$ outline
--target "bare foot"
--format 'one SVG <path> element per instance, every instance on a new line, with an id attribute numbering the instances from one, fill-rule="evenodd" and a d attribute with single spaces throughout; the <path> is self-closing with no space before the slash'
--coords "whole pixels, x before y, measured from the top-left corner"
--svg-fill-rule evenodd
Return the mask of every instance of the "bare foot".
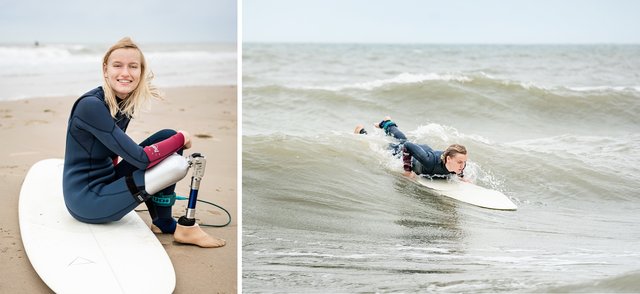
<path id="1" fill-rule="evenodd" d="M 222 239 L 216 239 L 209 235 L 200 228 L 198 224 L 191 226 L 184 226 L 177 223 L 176 230 L 174 236 L 175 241 L 186 244 L 192 244 L 197 245 L 204 248 L 210 248 L 221 247 L 225 245 L 226 241 Z"/>
<path id="2" fill-rule="evenodd" d="M 358 124 L 355 128 L 354 133 L 357 134 L 362 134 L 363 130 L 365 135 L 366 134 L 366 130 L 364 130 L 364 126 L 360 124 Z"/>
<path id="3" fill-rule="evenodd" d="M 156 234 L 163 234 L 162 230 L 160 228 L 153 224 L 151 224 L 151 228 L 150 226 L 152 232 Z"/>
<path id="4" fill-rule="evenodd" d="M 391 117 L 389 116 L 385 116 L 383 120 L 382 119 L 383 123 L 385 121 L 391 120 Z M 379 123 L 374 123 L 374 127 L 378 128 L 382 128 L 381 127 Z"/>

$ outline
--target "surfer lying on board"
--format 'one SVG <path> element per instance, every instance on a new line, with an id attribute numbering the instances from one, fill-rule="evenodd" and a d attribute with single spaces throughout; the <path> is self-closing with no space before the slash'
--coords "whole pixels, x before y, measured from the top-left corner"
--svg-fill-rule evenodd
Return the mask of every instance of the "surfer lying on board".
<path id="1" fill-rule="evenodd" d="M 461 180 L 465 180 L 463 173 L 467 159 L 467 151 L 464 146 L 457 144 L 453 144 L 443 151 L 436 151 L 427 145 L 423 144 L 420 145 L 407 141 L 407 137 L 400 131 L 396 123 L 395 124 L 388 115 L 379 123 L 374 124 L 375 127 L 383 129 L 387 135 L 391 136 L 398 140 L 399 144 L 390 144 L 390 148 L 394 155 L 402 154 L 404 173 L 402 174 L 413 179 L 418 175 L 426 176 L 432 178 L 437 177 L 446 178 L 456 174 Z M 358 125 L 355 129 L 354 133 L 359 134 L 368 134 L 363 125 Z"/>
<path id="2" fill-rule="evenodd" d="M 137 207 L 140 203 L 145 202 L 152 220 L 152 230 L 156 233 L 172 233 L 177 242 L 197 245 L 203 247 L 224 247 L 225 240 L 212 238 L 196 224 L 189 226 L 178 224 L 172 216 L 172 207 L 175 202 L 175 185 L 185 174 L 176 176 L 178 170 L 161 163 L 165 159 L 192 146 L 188 132 L 165 129 L 154 134 L 138 145 L 125 132 L 132 116 L 138 114 L 143 103 L 150 97 L 161 98 L 160 92 L 151 84 L 152 77 L 140 48 L 130 39 L 123 38 L 109 49 L 102 60 L 103 86 L 95 88 L 82 96 L 73 105 L 68 123 L 64 163 L 63 190 L 66 207 L 73 217 L 80 221 L 88 223 L 105 223 L 119 220 Z M 155 166 L 152 174 L 146 171 Z"/>

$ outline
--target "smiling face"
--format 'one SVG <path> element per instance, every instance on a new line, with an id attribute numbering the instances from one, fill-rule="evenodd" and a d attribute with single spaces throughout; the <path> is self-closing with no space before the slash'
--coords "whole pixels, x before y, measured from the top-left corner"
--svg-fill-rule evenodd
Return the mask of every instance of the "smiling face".
<path id="1" fill-rule="evenodd" d="M 133 48 L 123 48 L 114 50 L 110 55 L 107 61 L 103 66 L 103 70 L 106 81 L 115 93 L 117 97 L 124 99 L 128 97 L 130 93 L 136 89 L 140 81 L 142 66 L 141 55 L 139 51 Z"/>

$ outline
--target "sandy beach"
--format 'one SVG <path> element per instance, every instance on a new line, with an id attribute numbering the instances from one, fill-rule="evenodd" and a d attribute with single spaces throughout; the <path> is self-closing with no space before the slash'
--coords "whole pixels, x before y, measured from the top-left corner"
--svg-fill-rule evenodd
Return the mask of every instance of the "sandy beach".
<path id="1" fill-rule="evenodd" d="M 227 245 L 221 248 L 206 249 L 174 242 L 172 235 L 156 235 L 169 254 L 176 272 L 176 284 L 175 293 L 237 293 L 237 287 L 237 148 L 237 86 L 204 86 L 161 89 L 165 92 L 166 100 L 151 102 L 149 109 L 132 120 L 127 132 L 137 143 L 158 130 L 165 128 L 188 131 L 192 135 L 193 147 L 185 153 L 199 152 L 207 156 L 207 166 L 205 176 L 200 187 L 199 198 L 225 207 L 232 215 L 232 224 L 223 228 L 203 228 L 207 233 L 227 240 Z M 18 220 L 18 203 L 21 184 L 29 168 L 37 161 L 48 158 L 64 158 L 66 127 L 70 109 L 77 97 L 48 97 L 4 102 L 0 102 L 0 136 L 2 140 L 0 147 L 0 191 L 4 200 L 0 206 L 0 265 L 0 293 L 46 293 L 51 292 L 34 271 L 25 253 L 21 239 Z M 227 222 L 226 214 L 214 207 L 199 202 L 196 216 L 199 223 L 220 224 Z M 177 195 L 188 195 L 190 174 L 177 185 Z M 179 218 L 184 212 L 186 201 L 180 201 L 174 206 L 173 215 Z M 146 222 L 151 223 L 146 210 L 139 213 Z M 138 208 L 142 210 L 147 208 L 143 205 Z"/>

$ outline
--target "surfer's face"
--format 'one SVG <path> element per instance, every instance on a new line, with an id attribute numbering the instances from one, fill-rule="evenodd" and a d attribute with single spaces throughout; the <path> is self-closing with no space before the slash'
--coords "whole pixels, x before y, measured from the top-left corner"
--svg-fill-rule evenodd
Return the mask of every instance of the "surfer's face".
<path id="1" fill-rule="evenodd" d="M 466 164 L 467 158 L 467 154 L 458 153 L 453 156 L 447 156 L 445 166 L 446 167 L 448 171 L 457 173 L 458 174 L 462 173 L 463 170 Z"/>
<path id="2" fill-rule="evenodd" d="M 104 65 L 104 73 L 108 83 L 118 97 L 124 99 L 138 87 L 141 74 L 141 57 L 140 53 L 137 49 L 129 48 L 115 49 L 109 57 L 106 65 Z"/>

